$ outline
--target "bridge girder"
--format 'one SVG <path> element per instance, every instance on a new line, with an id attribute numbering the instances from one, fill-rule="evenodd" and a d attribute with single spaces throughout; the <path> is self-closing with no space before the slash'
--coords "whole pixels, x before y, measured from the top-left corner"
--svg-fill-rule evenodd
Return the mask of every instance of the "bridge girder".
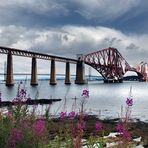
<path id="1" fill-rule="evenodd" d="M 20 56 L 33 58 L 34 57 L 38 59 L 50 60 L 54 59 L 56 61 L 63 62 L 67 62 L 71 63 L 76 64 L 77 60 L 75 59 L 68 58 L 59 56 L 46 54 L 42 53 L 34 52 L 31 51 L 18 49 L 5 47 L 0 46 L 0 54 L 8 54 L 8 53 L 16 56 Z"/>
<path id="2" fill-rule="evenodd" d="M 135 70 L 137 69 L 132 68 L 122 56 L 119 51 L 115 48 L 108 47 L 110 48 L 105 49 L 95 52 L 85 55 L 83 57 L 84 62 L 88 65 L 92 67 L 98 71 L 103 77 L 106 80 L 112 79 L 113 80 L 119 80 L 123 79 L 124 74 L 128 71 L 133 71 L 137 72 L 138 75 L 142 75 Z"/>

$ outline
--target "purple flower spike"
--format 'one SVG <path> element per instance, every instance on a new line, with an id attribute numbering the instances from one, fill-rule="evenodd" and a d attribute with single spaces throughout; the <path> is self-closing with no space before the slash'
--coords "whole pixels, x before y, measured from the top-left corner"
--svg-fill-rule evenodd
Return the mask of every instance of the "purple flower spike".
<path id="1" fill-rule="evenodd" d="M 96 131 L 99 131 L 103 129 L 103 124 L 101 122 L 97 121 L 95 125 Z"/>
<path id="2" fill-rule="evenodd" d="M 25 89 L 21 89 L 20 92 L 20 93 L 22 96 L 26 95 L 26 90 Z"/>
<path id="3" fill-rule="evenodd" d="M 41 118 L 37 120 L 33 125 L 33 129 L 34 129 L 36 134 L 42 135 L 44 133 L 45 129 L 45 123 L 44 119 Z"/>
<path id="4" fill-rule="evenodd" d="M 124 123 L 123 122 L 119 122 L 116 127 L 116 129 L 121 135 L 122 133 L 122 136 L 126 139 L 130 141 L 131 139 L 131 134 L 128 130 Z"/>
<path id="5" fill-rule="evenodd" d="M 89 90 L 85 89 L 84 89 L 82 93 L 82 96 L 88 98 L 89 96 Z"/>
<path id="6" fill-rule="evenodd" d="M 133 104 L 133 99 L 131 98 L 127 98 L 126 103 L 128 106 L 132 106 Z"/>
<path id="7" fill-rule="evenodd" d="M 119 122 L 116 127 L 116 130 L 121 133 L 122 133 L 127 130 L 126 129 L 126 128 L 124 124 L 125 123 Z"/>
<path id="8" fill-rule="evenodd" d="M 78 122 L 77 125 L 77 129 L 82 130 L 84 130 L 86 127 L 86 123 L 84 122 L 82 123 Z"/>
<path id="9" fill-rule="evenodd" d="M 131 133 L 129 131 L 125 130 L 124 132 L 123 130 L 123 137 L 130 141 L 132 138 Z"/>
<path id="10" fill-rule="evenodd" d="M 74 119 L 77 114 L 75 113 L 77 112 L 72 111 L 69 113 L 69 117 L 72 119 Z"/>
<path id="11" fill-rule="evenodd" d="M 60 118 L 63 119 L 65 119 L 67 116 L 67 112 L 61 112 L 60 114 Z"/>

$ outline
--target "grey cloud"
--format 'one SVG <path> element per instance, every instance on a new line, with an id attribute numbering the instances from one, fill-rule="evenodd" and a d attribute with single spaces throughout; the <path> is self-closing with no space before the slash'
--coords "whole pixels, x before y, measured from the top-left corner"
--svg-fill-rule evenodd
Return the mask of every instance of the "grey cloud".
<path id="1" fill-rule="evenodd" d="M 60 15 L 60 12 L 63 12 L 63 14 L 67 14 L 68 12 L 68 11 L 65 6 L 65 4 L 63 0 L 61 0 L 61 3 L 58 2 L 58 0 L 53 0 L 55 1 L 49 0 L 18 0 L 20 1 L 16 0 L 9 0 L 5 1 L 4 0 L 1 4 L 0 2 L 0 8 L 5 9 L 6 9 L 8 12 L 10 8 L 11 9 L 13 13 L 15 11 L 17 12 L 21 10 L 21 9 L 25 11 L 30 11 L 28 12 L 43 14 L 48 13 L 48 15 L 51 15 L 59 13 Z M 51 12 L 53 13 L 50 13 Z"/>
<path id="2" fill-rule="evenodd" d="M 138 50 L 134 50 L 130 51 L 132 50 L 125 52 L 124 53 L 124 57 L 128 62 L 130 64 L 134 66 L 135 66 L 143 61 L 147 63 L 148 63 L 148 58 L 147 60 L 148 55 L 148 51 L 144 50 L 146 49 L 142 49 L 140 50 L 136 51 Z"/>
<path id="3" fill-rule="evenodd" d="M 109 0 L 111 1 L 105 0 L 94 0 L 88 1 L 84 0 L 78 1 L 80 0 L 76 0 L 74 1 L 78 4 L 79 8 L 77 11 L 79 14 L 87 18 L 88 19 L 96 18 L 104 20 L 110 19 L 114 19 L 119 17 L 126 13 L 127 12 L 134 7 L 138 6 L 138 3 L 139 5 L 141 1 L 139 0 L 130 0 L 126 1 L 120 0 Z"/>
<path id="4" fill-rule="evenodd" d="M 130 44 L 125 48 L 128 50 L 134 50 L 134 51 L 139 49 L 139 47 L 132 43 Z"/>
<path id="5" fill-rule="evenodd" d="M 11 25 L 22 26 L 29 28 L 37 28 L 38 30 L 47 29 L 51 27 L 55 27 L 64 26 L 68 24 L 73 25 L 73 24 L 77 25 L 94 26 L 102 25 L 114 28 L 117 28 L 123 31 L 131 32 L 135 31 L 136 32 L 145 32 L 148 23 L 147 19 L 147 10 L 148 2 L 137 0 L 125 0 L 127 1 L 121 0 L 59 0 L 19 0 L 6 0 L 8 1 L 1 0 L 0 7 L 0 19 L 1 17 L 0 25 L 4 25 L 7 26 Z"/>
<path id="6" fill-rule="evenodd" d="M 25 30 L 23 27 L 17 27 L 12 25 L 7 27 L 1 27 L 3 28 L 0 27 L 1 30 L 0 35 L 0 45 L 3 46 L 1 45 L 6 46 L 10 46 L 12 44 L 17 42 L 21 36 L 22 32 L 26 31 Z"/>
<path id="7" fill-rule="evenodd" d="M 54 19 L 57 17 L 61 16 L 65 16 L 69 14 L 69 10 L 66 8 L 64 0 L 61 0 L 60 3 L 56 0 L 55 1 L 49 0 L 10 0 L 6 1 L 2 0 L 3 2 L 0 3 L 0 16 L 1 20 L 0 25 L 17 25 L 28 26 L 28 27 L 32 26 L 36 27 L 37 26 L 48 26 L 48 22 L 49 23 L 51 18 Z"/>
<path id="8" fill-rule="evenodd" d="M 34 0 L 30 1 L 24 1 L 24 5 L 21 7 L 23 7 L 31 12 L 42 14 L 45 14 L 49 16 L 56 15 L 62 15 L 60 14 L 67 15 L 68 13 L 68 9 L 66 9 L 65 5 L 61 0 L 60 4 L 57 0 L 54 1 L 50 0 Z"/>
<path id="9" fill-rule="evenodd" d="M 38 19 L 45 18 L 44 22 L 41 22 L 38 20 L 38 23 L 43 24 L 41 23 L 46 23 L 50 22 L 49 18 L 56 19 L 56 17 L 58 22 L 59 16 L 63 17 L 65 17 L 62 19 L 71 19 L 63 16 L 65 16 L 74 17 L 74 13 L 79 13 L 83 18 L 90 19 L 98 20 L 98 22 L 104 21 L 107 20 L 112 20 L 121 16 L 126 13 L 133 8 L 139 6 L 141 1 L 139 0 L 130 0 L 126 1 L 122 0 L 82 0 L 60 0 L 60 3 L 59 0 L 25 0 L 6 0 L 8 1 L 1 0 L 3 1 L 0 5 L 0 11 L 1 23 L 9 24 L 10 23 L 15 23 L 13 24 L 21 23 L 25 25 L 25 23 L 33 23 L 32 21 L 36 20 L 35 23 Z M 137 8 L 136 14 L 139 10 Z M 25 20 L 29 22 L 27 22 L 23 21 Z"/>
<path id="10" fill-rule="evenodd" d="M 11 25 L 9 26 L 0 26 L 0 45 L 3 46 L 11 46 L 11 47 L 15 44 L 16 44 L 20 41 L 29 41 L 33 43 L 33 40 L 39 36 L 39 35 L 36 30 L 36 33 L 35 30 L 28 30 L 27 28 L 20 26 Z M 21 48 L 23 47 L 18 47 Z"/>
<path id="11" fill-rule="evenodd" d="M 112 43 L 112 47 L 116 47 L 119 51 L 127 61 L 131 64 L 138 63 L 142 59 L 146 60 L 146 59 L 148 55 L 148 51 L 144 48 L 147 46 L 145 46 L 148 40 L 148 36 L 143 36 L 139 37 L 139 35 L 135 36 L 129 36 L 122 33 L 116 30 L 108 28 L 102 27 L 93 27 L 67 26 L 56 28 L 52 28 L 45 30 L 44 28 L 43 30 L 29 29 L 23 27 L 19 27 L 13 26 L 12 28 L 10 27 L 0 27 L 1 33 L 0 40 L 2 40 L 5 44 L 3 45 L 11 47 L 20 48 L 21 48 L 25 50 L 30 50 L 43 53 L 53 54 L 74 58 L 76 57 L 76 54 L 85 54 L 89 53 L 106 48 L 109 46 L 107 42 Z M 138 48 L 141 43 L 142 39 L 143 43 L 140 48 Z M 11 37 L 11 34 L 13 34 L 13 37 Z M 7 34 L 6 32 L 5 30 L 7 30 Z M 129 49 L 134 49 L 132 50 Z"/>
<path id="12" fill-rule="evenodd" d="M 122 42 L 122 40 L 115 37 L 111 38 L 107 37 L 103 39 L 103 42 L 107 45 L 111 47 L 119 43 L 120 42 Z"/>
<path id="13" fill-rule="evenodd" d="M 68 41 L 68 35 L 64 35 L 63 38 L 65 41 Z"/>

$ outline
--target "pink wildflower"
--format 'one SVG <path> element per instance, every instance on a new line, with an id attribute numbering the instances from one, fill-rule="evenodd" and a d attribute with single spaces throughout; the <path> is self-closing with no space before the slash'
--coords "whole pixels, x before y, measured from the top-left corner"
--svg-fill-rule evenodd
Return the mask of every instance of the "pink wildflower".
<path id="1" fill-rule="evenodd" d="M 45 123 L 44 119 L 40 119 L 36 120 L 36 121 L 33 125 L 33 129 L 34 129 L 36 134 L 42 135 L 44 133 L 45 129 Z"/>
<path id="2" fill-rule="evenodd" d="M 61 112 L 60 114 L 60 118 L 63 119 L 67 117 L 67 112 Z"/>
<path id="3" fill-rule="evenodd" d="M 86 126 L 86 123 L 85 122 L 81 123 L 80 122 L 77 124 L 77 128 L 80 130 L 84 130 Z"/>
<path id="4" fill-rule="evenodd" d="M 130 132 L 127 130 L 126 130 L 122 133 L 124 138 L 130 141 L 132 137 L 131 136 Z"/>
<path id="5" fill-rule="evenodd" d="M 101 122 L 97 121 L 95 125 L 96 130 L 99 131 L 103 129 L 103 124 Z"/>
<path id="6" fill-rule="evenodd" d="M 26 95 L 26 90 L 25 89 L 21 89 L 20 92 L 21 95 L 24 96 Z"/>
<path id="7" fill-rule="evenodd" d="M 127 98 L 126 103 L 128 106 L 132 106 L 133 104 L 133 99 L 131 98 Z"/>
<path id="8" fill-rule="evenodd" d="M 82 96 L 88 98 L 89 98 L 89 90 L 85 89 L 84 89 L 82 93 Z"/>
<path id="9" fill-rule="evenodd" d="M 120 122 L 119 122 L 116 127 L 116 129 L 119 133 L 120 131 L 120 135 L 121 133 L 123 137 L 128 140 L 131 140 L 131 135 L 127 128 L 126 127 L 124 123 Z"/>
<path id="10" fill-rule="evenodd" d="M 126 128 L 123 122 L 119 122 L 116 127 L 116 130 L 121 133 L 126 130 Z"/>
<path id="11" fill-rule="evenodd" d="M 69 113 L 69 117 L 72 119 L 74 119 L 77 114 L 75 113 L 77 112 L 72 111 Z"/>

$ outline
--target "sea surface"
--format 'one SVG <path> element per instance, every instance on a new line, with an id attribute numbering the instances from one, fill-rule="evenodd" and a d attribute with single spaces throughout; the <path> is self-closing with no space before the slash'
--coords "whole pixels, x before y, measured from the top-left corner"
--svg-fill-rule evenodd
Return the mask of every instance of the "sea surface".
<path id="1" fill-rule="evenodd" d="M 53 98 L 57 99 L 61 98 L 63 100 L 62 101 L 52 104 L 50 110 L 51 114 L 58 115 L 60 111 L 65 111 L 69 112 L 73 109 L 79 111 L 82 98 L 82 93 L 84 89 L 88 89 L 90 94 L 88 99 L 86 99 L 85 108 L 86 112 L 97 115 L 101 118 L 114 118 L 121 117 L 121 109 L 123 106 L 124 113 L 126 109 L 126 99 L 129 95 L 130 89 L 132 86 L 133 105 L 131 108 L 131 112 L 132 118 L 137 118 L 143 121 L 144 121 L 148 122 L 148 82 L 128 82 L 126 81 L 122 83 L 110 84 L 106 84 L 102 82 L 104 81 L 89 81 L 88 84 L 82 85 L 78 85 L 74 84 L 74 80 L 71 85 L 66 85 L 64 84 L 64 80 L 58 80 L 56 85 L 55 86 L 49 85 L 49 80 L 43 80 L 39 81 L 39 85 L 37 86 L 30 86 L 30 81 L 23 82 L 27 90 L 27 95 L 29 95 L 32 99 L 37 98 L 46 98 L 48 99 Z M 0 84 L 0 90 L 2 93 L 2 100 L 13 100 L 17 94 L 18 86 L 20 82 L 21 81 L 16 81 L 15 85 L 12 87 L 6 87 L 4 83 L 2 81 Z M 44 108 L 48 106 L 39 106 L 39 110 L 38 112 L 40 113 L 44 112 Z"/>

